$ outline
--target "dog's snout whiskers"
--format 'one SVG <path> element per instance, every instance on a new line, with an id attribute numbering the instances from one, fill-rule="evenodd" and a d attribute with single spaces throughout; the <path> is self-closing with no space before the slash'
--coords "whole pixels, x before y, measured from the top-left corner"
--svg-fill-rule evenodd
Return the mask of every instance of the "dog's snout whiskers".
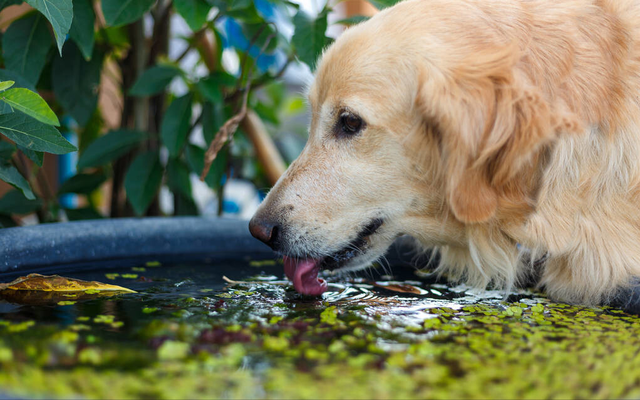
<path id="1" fill-rule="evenodd" d="M 376 232 L 382 225 L 384 221 L 380 218 L 377 218 L 373 220 L 359 233 L 359 238 L 363 238 L 372 234 Z"/>

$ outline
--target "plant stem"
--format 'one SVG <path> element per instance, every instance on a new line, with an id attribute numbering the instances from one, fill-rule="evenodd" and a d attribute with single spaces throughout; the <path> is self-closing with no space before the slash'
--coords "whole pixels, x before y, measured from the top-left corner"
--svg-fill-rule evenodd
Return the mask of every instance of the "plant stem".
<path id="1" fill-rule="evenodd" d="M 271 75 L 265 74 L 261 77 L 254 81 L 251 85 L 252 89 L 255 90 L 281 77 L 289 66 L 294 60 L 294 57 L 289 57 L 286 62 L 281 68 L 275 75 Z M 242 89 L 238 90 L 235 90 L 224 98 L 225 102 L 232 102 L 236 100 L 243 93 Z"/>
<path id="2" fill-rule="evenodd" d="M 194 33 L 192 37 L 190 39 L 187 47 L 174 61 L 176 64 L 180 63 L 189 52 L 194 49 L 195 46 L 198 41 L 200 41 L 201 36 L 205 34 L 205 29 L 207 28 L 202 28 Z"/>

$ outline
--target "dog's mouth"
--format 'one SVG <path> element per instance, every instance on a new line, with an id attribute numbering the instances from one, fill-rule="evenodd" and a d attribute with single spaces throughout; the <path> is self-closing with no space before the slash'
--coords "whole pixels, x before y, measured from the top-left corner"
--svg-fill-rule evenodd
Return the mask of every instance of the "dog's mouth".
<path id="1" fill-rule="evenodd" d="M 318 276 L 319 272 L 326 269 L 333 270 L 341 268 L 357 257 L 363 255 L 370 238 L 380 227 L 383 223 L 382 219 L 376 218 L 361 230 L 355 239 L 350 242 L 340 250 L 331 254 L 331 255 L 319 258 L 302 257 L 302 258 L 283 256 L 284 266 L 286 276 L 291 280 L 295 288 L 299 293 L 311 296 L 318 296 L 325 292 L 328 286 L 326 281 Z"/>

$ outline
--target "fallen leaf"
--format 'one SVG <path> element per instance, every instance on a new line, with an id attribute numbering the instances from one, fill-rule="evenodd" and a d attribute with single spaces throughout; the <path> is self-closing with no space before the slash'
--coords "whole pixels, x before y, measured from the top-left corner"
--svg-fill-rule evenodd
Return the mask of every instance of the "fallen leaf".
<path id="1" fill-rule="evenodd" d="M 86 281 L 54 275 L 48 276 L 37 274 L 29 274 L 28 276 L 18 278 L 10 283 L 0 283 L 0 297 L 8 301 L 20 304 L 55 304 L 72 296 L 77 300 L 84 300 L 94 298 L 100 296 L 111 296 L 120 293 L 135 293 L 135 291 L 119 286 L 101 283 L 94 281 Z"/>
<path id="2" fill-rule="evenodd" d="M 135 291 L 119 286 L 101 283 L 96 281 L 85 281 L 77 279 L 63 277 L 58 275 L 48 276 L 37 274 L 30 274 L 25 277 L 20 277 L 9 283 L 0 283 L 0 291 L 9 290 L 46 291 L 73 292 L 83 292 L 87 290 L 112 291 L 117 291 L 135 293 Z"/>
<path id="3" fill-rule="evenodd" d="M 422 294 L 426 294 L 427 292 L 417 287 L 411 285 L 405 284 L 380 284 L 373 281 L 373 286 L 374 286 L 392 291 L 400 293 Z"/>

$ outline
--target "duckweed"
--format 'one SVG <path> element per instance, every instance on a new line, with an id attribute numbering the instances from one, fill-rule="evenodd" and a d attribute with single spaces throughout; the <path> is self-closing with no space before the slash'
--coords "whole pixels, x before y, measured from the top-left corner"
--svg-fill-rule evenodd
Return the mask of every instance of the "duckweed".
<path id="1" fill-rule="evenodd" d="M 133 284 L 137 293 L 77 301 L 61 300 L 56 306 L 7 306 L 0 316 L 0 387 L 12 396 L 37 397 L 136 398 L 521 398 L 624 398 L 640 397 L 640 318 L 611 308 L 588 308 L 555 303 L 534 292 L 520 292 L 512 302 L 495 292 L 480 294 L 462 286 L 450 287 L 409 276 L 411 284 L 421 290 L 402 294 L 385 289 L 386 284 L 398 286 L 406 283 L 400 282 L 335 281 L 321 300 L 299 295 L 280 279 L 282 266 L 263 264 L 263 274 L 256 276 L 257 266 L 224 272 L 243 282 L 224 286 L 209 266 L 180 269 L 164 266 L 150 270 L 149 282 L 127 280 L 124 271 L 106 274 Z"/>

